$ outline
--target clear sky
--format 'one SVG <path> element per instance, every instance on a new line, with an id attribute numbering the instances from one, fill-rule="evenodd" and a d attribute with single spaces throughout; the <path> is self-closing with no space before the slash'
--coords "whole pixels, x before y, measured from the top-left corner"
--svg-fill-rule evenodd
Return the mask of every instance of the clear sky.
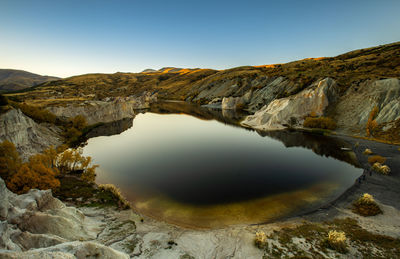
<path id="1" fill-rule="evenodd" d="M 167 66 L 223 69 L 237 66 L 279 63 L 310 57 L 332 56 L 355 49 L 400 41 L 400 0 L 315 0 L 237 1 L 233 0 L 225 1 L 189 1 L 169 1 L 73 0 L 60 1 L 56 0 L 0 0 L 0 68 L 8 68 L 21 69 L 36 73 L 63 77 L 93 72 L 112 73 L 119 71 L 126 72 L 139 72 L 147 68 L 157 69 Z"/>

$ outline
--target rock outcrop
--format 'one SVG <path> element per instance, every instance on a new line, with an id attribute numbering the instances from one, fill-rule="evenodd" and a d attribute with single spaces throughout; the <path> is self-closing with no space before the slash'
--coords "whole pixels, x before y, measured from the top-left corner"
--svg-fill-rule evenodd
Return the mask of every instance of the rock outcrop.
<path id="1" fill-rule="evenodd" d="M 21 155 L 25 159 L 32 155 L 40 152 L 44 149 L 52 145 L 57 146 L 61 144 L 60 133 L 60 129 L 53 125 L 49 124 L 40 124 L 23 114 L 19 109 L 11 109 L 4 114 L 0 115 L 0 141 L 8 140 L 14 144 Z"/>
<path id="2" fill-rule="evenodd" d="M 242 102 L 240 97 L 225 97 L 222 99 L 221 108 L 224 110 L 236 109 L 237 105 Z"/>
<path id="3" fill-rule="evenodd" d="M 78 104 L 72 104 L 65 106 L 54 106 L 47 108 L 54 114 L 62 118 L 70 118 L 79 115 L 85 116 L 88 124 L 93 124 L 101 122 L 110 122 L 133 117 L 136 109 L 140 109 L 149 108 L 150 104 L 157 101 L 157 96 L 146 92 L 141 97 L 127 97 L 107 98 L 103 101 L 88 101 Z"/>
<path id="4" fill-rule="evenodd" d="M 92 242 L 82 242 L 86 240 L 92 240 L 96 238 L 100 231 L 99 224 L 87 217 L 81 212 L 75 208 L 66 206 L 60 201 L 52 196 L 51 191 L 30 190 L 27 194 L 17 195 L 9 191 L 6 187 L 4 181 L 0 178 L 0 194 L 2 195 L 0 199 L 0 258 L 37 258 L 41 257 L 60 258 L 83 258 L 99 256 L 105 258 L 128 258 L 128 256 L 111 248 Z"/>
<path id="5" fill-rule="evenodd" d="M 299 124 L 302 125 L 304 118 L 310 115 L 316 116 L 320 116 L 324 115 L 329 104 L 335 101 L 337 97 L 336 83 L 333 79 L 327 78 L 313 84 L 309 87 L 297 94 L 284 98 L 274 100 L 255 113 L 256 114 L 247 117 L 242 123 L 242 125 L 262 130 L 274 130 L 286 128 L 287 125 Z"/>
<path id="6" fill-rule="evenodd" d="M 379 123 L 394 121 L 400 118 L 400 80 L 396 78 L 391 78 L 374 81 L 368 81 L 357 87 L 350 89 L 338 102 L 335 108 L 337 114 L 335 117 L 338 123 L 339 127 L 348 132 L 353 133 L 364 132 L 369 115 L 373 108 L 376 106 L 379 110 L 376 120 Z"/>

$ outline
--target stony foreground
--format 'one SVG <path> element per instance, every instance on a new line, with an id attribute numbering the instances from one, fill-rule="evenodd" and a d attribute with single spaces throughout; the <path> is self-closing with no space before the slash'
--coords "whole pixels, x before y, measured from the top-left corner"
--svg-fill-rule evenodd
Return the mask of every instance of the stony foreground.
<path id="1" fill-rule="evenodd" d="M 76 208 L 67 206 L 52 196 L 50 191 L 31 190 L 28 194 L 16 195 L 7 190 L 4 182 L 0 178 L 0 258 L 161 258 L 261 258 L 265 256 L 272 258 L 291 257 L 301 252 L 312 257 L 325 258 L 349 258 L 362 257 L 365 247 L 371 246 L 377 254 L 392 254 L 392 250 L 369 244 L 348 240 L 351 248 L 347 254 L 341 254 L 333 250 L 320 249 L 319 243 L 307 236 L 313 232 L 312 237 L 323 234 L 326 229 L 321 229 L 318 223 L 305 223 L 304 219 L 313 217 L 296 218 L 281 222 L 263 225 L 245 226 L 244 225 L 214 230 L 190 230 L 180 228 L 139 216 L 131 210 L 118 211 L 114 208 L 90 208 L 86 207 Z M 340 227 L 347 227 L 348 222 L 347 217 L 352 218 L 351 227 L 368 229 L 376 234 L 367 233 L 370 235 L 388 235 L 384 238 L 400 238 L 400 226 L 398 222 L 400 211 L 393 207 L 381 204 L 384 214 L 368 218 L 364 218 L 353 213 L 347 208 L 330 208 L 335 210 L 335 218 L 344 220 L 335 223 L 331 223 L 333 228 Z M 255 232 L 262 231 L 271 237 L 267 242 L 266 248 L 260 249 L 254 245 Z M 289 241 L 284 242 L 281 235 L 285 236 L 287 231 L 291 231 Z M 307 228 L 307 232 L 289 230 Z M 316 213 L 314 217 L 324 218 Z"/>

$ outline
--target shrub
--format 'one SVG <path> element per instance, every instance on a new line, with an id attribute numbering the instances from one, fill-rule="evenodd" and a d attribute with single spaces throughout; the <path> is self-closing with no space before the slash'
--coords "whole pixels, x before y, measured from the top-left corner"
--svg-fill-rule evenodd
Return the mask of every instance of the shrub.
<path id="1" fill-rule="evenodd" d="M 369 193 L 364 193 L 357 201 L 353 203 L 353 212 L 363 216 L 374 216 L 379 214 L 383 212 L 375 201 L 372 195 L 368 194 Z"/>
<path id="2" fill-rule="evenodd" d="M 371 111 L 369 115 L 369 117 L 366 126 L 366 134 L 368 137 L 372 135 L 377 129 L 379 125 L 378 124 L 375 119 L 379 112 L 379 109 L 376 105 Z"/>
<path id="3" fill-rule="evenodd" d="M 266 234 L 262 231 L 257 231 L 255 237 L 254 243 L 256 247 L 261 248 L 259 249 L 265 248 L 266 244 L 267 244 L 266 242 L 267 238 Z"/>
<path id="4" fill-rule="evenodd" d="M 379 155 L 376 155 L 368 157 L 368 160 L 369 164 L 373 165 L 373 164 L 377 163 L 384 164 L 386 162 L 386 158 L 383 157 Z"/>
<path id="5" fill-rule="evenodd" d="M 382 174 L 386 175 L 390 174 L 391 170 L 387 165 L 382 165 L 381 163 L 377 162 L 375 163 L 374 163 L 372 167 L 374 171 L 375 171 Z"/>
<path id="6" fill-rule="evenodd" d="M 87 122 L 85 117 L 81 115 L 78 115 L 71 119 L 71 120 L 73 127 L 80 131 L 81 131 L 87 126 Z"/>
<path id="7" fill-rule="evenodd" d="M 56 177 L 59 173 L 58 169 L 55 166 L 53 152 L 52 153 L 53 148 L 45 150 L 44 154 L 37 154 L 30 157 L 29 162 L 22 164 L 18 165 L 18 171 L 8 177 L 6 182 L 9 189 L 14 192 L 20 194 L 28 192 L 31 189 L 35 188 L 43 190 L 59 188 L 60 182 Z"/>
<path id="8" fill-rule="evenodd" d="M 67 140 L 67 142 L 72 143 L 77 141 L 82 134 L 81 131 L 80 131 L 73 127 L 70 127 L 64 134 L 64 135 Z"/>
<path id="9" fill-rule="evenodd" d="M 341 253 L 345 253 L 348 251 L 347 248 L 346 240 L 347 240 L 345 233 L 341 231 L 331 230 L 330 232 L 329 230 L 327 241 L 326 239 L 327 246 L 331 249 L 335 250 Z"/>
<path id="10" fill-rule="evenodd" d="M 328 117 L 320 117 L 316 118 L 312 117 L 307 117 L 304 122 L 303 125 L 304 127 L 313 128 L 327 129 L 332 130 L 336 129 L 336 122 L 332 119 Z"/>
<path id="11" fill-rule="evenodd" d="M 54 189 L 60 186 L 60 182 L 56 177 L 57 171 L 47 167 L 41 163 L 34 163 L 30 162 L 22 165 L 17 173 L 12 176 L 6 186 L 12 191 L 19 194 L 27 193 L 30 189 L 42 189 L 40 190 Z"/>
<path id="12" fill-rule="evenodd" d="M 123 209 L 127 209 L 131 208 L 131 206 L 129 202 L 125 199 L 118 188 L 112 184 L 101 184 L 98 186 L 100 190 L 110 192 L 118 201 L 118 207 L 122 208 Z"/>
<path id="13" fill-rule="evenodd" d="M 78 149 L 68 149 L 64 151 L 57 157 L 56 164 L 60 171 L 60 172 L 64 174 L 73 172 L 77 172 L 81 173 L 81 179 L 90 182 L 94 182 L 96 175 L 95 171 L 98 165 L 91 165 L 92 159 L 90 156 L 82 156 L 82 149 Z"/>
<path id="14" fill-rule="evenodd" d="M 362 153 L 365 155 L 371 155 L 373 152 L 372 153 L 371 149 L 364 149 L 366 150 Z"/>
<path id="15" fill-rule="evenodd" d="M 14 144 L 11 142 L 7 140 L 6 140 L 1 143 L 0 144 L 0 177 L 6 181 L 13 175 L 18 172 L 19 168 L 20 167 L 22 162 Z"/>

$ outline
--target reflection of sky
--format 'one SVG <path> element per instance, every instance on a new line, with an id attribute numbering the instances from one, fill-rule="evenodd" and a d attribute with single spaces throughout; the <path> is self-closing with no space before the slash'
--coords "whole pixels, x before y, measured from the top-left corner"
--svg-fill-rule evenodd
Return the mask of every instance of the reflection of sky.
<path id="1" fill-rule="evenodd" d="M 233 127 L 228 127 L 215 121 L 203 121 L 187 115 L 162 115 L 147 113 L 138 115 L 134 120 L 132 128 L 118 135 L 90 139 L 84 153 L 93 157 L 95 163 L 99 164 L 101 169 L 98 173 L 98 181 L 115 183 L 129 197 L 131 192 L 159 192 L 179 201 L 199 204 L 251 199 L 288 191 L 292 191 L 326 181 L 338 183 L 345 187 L 349 186 L 359 174 L 359 170 L 350 165 L 331 158 L 318 156 L 310 150 L 299 148 L 285 148 L 282 143 L 270 138 L 261 138 L 257 133 Z"/>

